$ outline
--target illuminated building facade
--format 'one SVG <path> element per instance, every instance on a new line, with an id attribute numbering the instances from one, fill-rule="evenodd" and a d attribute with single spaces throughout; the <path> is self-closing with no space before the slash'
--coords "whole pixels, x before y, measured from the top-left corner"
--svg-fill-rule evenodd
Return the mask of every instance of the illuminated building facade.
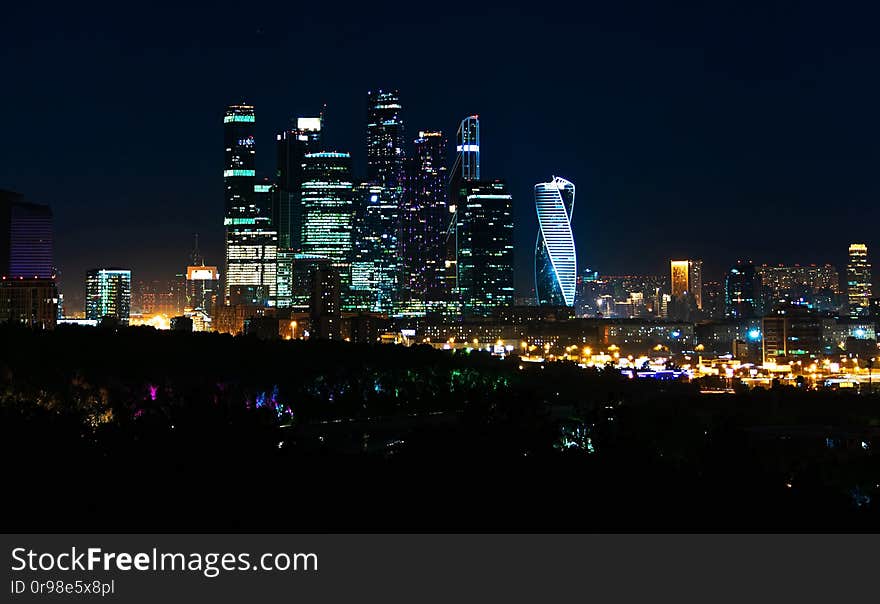
<path id="1" fill-rule="evenodd" d="M 404 264 L 403 288 L 405 292 L 403 314 L 420 315 L 440 309 L 445 299 L 445 270 L 446 238 L 450 217 L 448 199 L 448 176 L 445 164 L 446 139 L 441 131 L 422 131 L 414 141 L 410 175 L 407 187 L 407 201 L 401 211 L 402 217 L 401 254 Z"/>
<path id="2" fill-rule="evenodd" d="M 870 312 L 870 300 L 872 296 L 872 289 L 871 266 L 868 260 L 868 253 L 867 246 L 862 243 L 854 243 L 849 246 L 849 259 L 847 267 L 847 291 L 849 311 L 852 316 L 867 316 Z"/>
<path id="3" fill-rule="evenodd" d="M 401 201 L 405 177 L 404 168 L 404 134 L 400 99 L 398 90 L 386 91 L 368 91 L 367 158 L 367 169 L 368 181 L 378 184 L 386 188 L 397 203 Z"/>
<path id="4" fill-rule="evenodd" d="M 388 190 L 379 184 L 361 183 L 355 190 L 356 207 L 351 275 L 350 300 L 360 310 L 392 314 L 395 310 L 402 274 L 400 248 L 398 238 L 399 226 L 398 205 Z"/>
<path id="5" fill-rule="evenodd" d="M 225 164 L 224 173 L 225 195 L 225 259 L 226 263 L 224 297 L 226 304 L 246 304 L 269 305 L 274 304 L 276 283 L 275 268 L 277 249 L 277 233 L 271 225 L 271 185 L 256 182 L 255 163 L 255 142 L 254 138 L 255 118 L 253 105 L 232 105 L 227 109 L 224 120 Z"/>
<path id="6" fill-rule="evenodd" d="M 326 268 L 330 266 L 330 260 L 326 257 L 296 252 L 288 250 L 281 250 L 278 256 L 277 281 L 277 304 L 279 308 L 291 308 L 298 311 L 304 311 L 308 309 L 311 295 L 311 273 L 318 268 Z"/>
<path id="7" fill-rule="evenodd" d="M 457 210 L 458 274 L 458 287 L 462 312 L 466 316 L 489 316 L 499 309 L 512 305 L 514 296 L 513 273 L 513 215 L 512 198 L 504 181 L 499 180 L 485 181 L 469 181 L 464 183 L 458 196 L 461 204 Z"/>
<path id="8" fill-rule="evenodd" d="M 781 305 L 762 318 L 763 354 L 764 362 L 788 363 L 798 360 L 806 360 L 821 355 L 823 350 L 823 327 L 822 320 L 816 316 L 816 313 L 802 306 L 788 305 Z"/>
<path id="9" fill-rule="evenodd" d="M 187 267 L 186 280 L 186 299 L 185 310 L 190 311 L 200 310 L 209 316 L 213 315 L 218 300 L 220 279 L 219 272 L 217 266 L 193 265 Z"/>
<path id="10" fill-rule="evenodd" d="M 3 277 L 0 281 L 0 323 L 15 323 L 43 329 L 51 329 L 55 327 L 58 316 L 59 297 L 54 279 L 15 278 Z"/>
<path id="11" fill-rule="evenodd" d="M 762 283 L 761 276 L 752 263 L 740 261 L 732 268 L 728 272 L 725 278 L 725 316 L 732 318 L 748 318 L 760 316 L 762 312 Z"/>
<path id="12" fill-rule="evenodd" d="M 295 127 L 276 135 L 276 173 L 277 183 L 276 202 L 274 206 L 273 223 L 278 232 L 278 244 L 280 249 L 299 250 L 301 244 L 302 206 L 301 195 L 303 158 L 306 154 L 321 151 L 321 138 L 323 121 L 322 117 L 300 117 L 296 119 Z"/>
<path id="13" fill-rule="evenodd" d="M 112 318 L 123 324 L 128 324 L 130 318 L 131 300 L 131 270 L 116 268 L 97 268 L 88 271 L 86 277 L 86 319 L 95 320 L 100 320 L 106 317 Z"/>
<path id="14" fill-rule="evenodd" d="M 538 305 L 561 306 L 574 307 L 576 289 L 577 273 L 576 253 L 571 221 L 575 197 L 575 186 L 571 182 L 559 177 L 555 177 L 549 182 L 535 184 L 534 188 L 535 202 L 539 227 L 535 251 L 535 286 Z"/>
<path id="15" fill-rule="evenodd" d="M 672 260 L 670 264 L 671 266 L 671 294 L 673 298 L 683 299 L 687 299 L 692 302 L 696 309 L 702 309 L 702 260 Z"/>
<path id="16" fill-rule="evenodd" d="M 26 202 L 21 194 L 0 190 L 0 275 L 12 278 L 54 279 L 53 255 L 52 212 L 49 206 Z"/>
<path id="17" fill-rule="evenodd" d="M 317 152 L 304 155 L 302 191 L 303 217 L 301 240 L 303 254 L 328 258 L 340 275 L 343 296 L 347 297 L 350 284 L 353 244 L 354 206 L 350 154 L 339 152 Z"/>
<path id="18" fill-rule="evenodd" d="M 460 311 L 459 254 L 460 248 L 458 238 L 459 207 L 463 205 L 464 196 L 469 182 L 480 180 L 480 123 L 478 115 L 472 115 L 463 119 L 458 128 L 456 138 L 456 157 L 449 179 L 449 210 L 450 214 L 446 237 L 444 267 L 446 307 L 444 311 L 446 315 L 457 315 Z"/>

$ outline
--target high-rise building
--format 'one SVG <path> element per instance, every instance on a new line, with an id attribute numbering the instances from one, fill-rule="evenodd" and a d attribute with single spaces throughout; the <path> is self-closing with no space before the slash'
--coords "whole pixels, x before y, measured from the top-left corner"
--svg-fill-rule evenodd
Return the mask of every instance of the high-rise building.
<path id="1" fill-rule="evenodd" d="M 341 339 L 341 283 L 339 270 L 332 266 L 327 267 L 317 267 L 311 273 L 310 323 L 311 321 L 310 337 L 321 339 Z"/>
<path id="2" fill-rule="evenodd" d="M 761 276 L 751 262 L 738 261 L 736 265 L 729 270 L 725 278 L 725 316 L 733 318 L 750 318 L 762 315 L 762 283 Z"/>
<path id="3" fill-rule="evenodd" d="M 49 206 L 26 202 L 23 195 L 7 191 L 0 191 L 0 275 L 12 278 L 54 279 L 53 255 L 52 212 Z"/>
<path id="4" fill-rule="evenodd" d="M 354 209 L 350 154 L 341 152 L 317 152 L 304 155 L 302 191 L 303 217 L 301 241 L 302 253 L 328 258 L 339 273 L 344 301 L 346 300 L 351 280 L 351 266 L 353 246 Z"/>
<path id="5" fill-rule="evenodd" d="M 692 300 L 696 309 L 702 309 L 702 260 L 672 260 L 670 264 L 671 266 L 671 292 L 673 299 L 686 297 Z"/>
<path id="6" fill-rule="evenodd" d="M 321 151 L 321 140 L 324 115 L 317 117 L 300 117 L 296 119 L 295 126 L 276 135 L 276 176 L 277 182 L 276 201 L 274 205 L 273 223 L 278 232 L 278 248 L 298 251 L 300 247 L 302 216 L 301 187 L 302 183 L 302 167 L 305 154 Z"/>
<path id="7" fill-rule="evenodd" d="M 401 255 L 404 265 L 403 289 L 405 297 L 402 301 L 404 314 L 421 314 L 439 309 L 445 299 L 445 275 L 446 237 L 449 225 L 448 180 L 445 162 L 446 140 L 441 131 L 421 131 L 413 143 L 413 154 L 408 182 L 406 202 L 401 210 Z"/>
<path id="8" fill-rule="evenodd" d="M 356 206 L 353 249 L 351 269 L 351 287 L 350 294 L 353 305 L 362 310 L 392 314 L 395 309 L 400 286 L 401 272 L 401 259 L 398 238 L 398 205 L 385 187 L 372 183 L 362 183 L 355 188 Z"/>
<path id="9" fill-rule="evenodd" d="M 402 108 L 398 90 L 385 91 L 368 91 L 367 158 L 367 169 L 368 181 L 381 185 L 387 189 L 398 204 L 402 198 L 405 175 L 404 171 L 405 163 L 403 122 L 401 115 Z"/>
<path id="10" fill-rule="evenodd" d="M 458 288 L 462 312 L 466 316 L 487 316 L 502 308 L 513 304 L 514 291 L 513 276 L 513 203 L 506 185 L 502 180 L 466 181 L 458 194 L 460 206 L 457 210 L 458 274 Z"/>
<path id="11" fill-rule="evenodd" d="M 563 306 L 574 307 L 577 274 L 576 251 L 571 222 L 575 197 L 575 186 L 571 182 L 559 177 L 555 177 L 549 182 L 539 183 L 534 186 L 535 202 L 539 227 L 535 252 L 535 283 L 538 305 Z"/>
<path id="12" fill-rule="evenodd" d="M 299 311 L 308 311 L 311 295 L 311 273 L 318 268 L 326 268 L 330 266 L 330 260 L 326 257 L 301 253 L 288 250 L 280 250 L 278 256 L 277 281 L 277 307 L 282 308 L 289 308 Z"/>
<path id="13" fill-rule="evenodd" d="M 218 267 L 201 264 L 187 266 L 186 281 L 186 299 L 185 310 L 191 311 L 196 310 L 203 310 L 209 317 L 213 315 L 218 300 L 220 277 Z"/>
<path id="14" fill-rule="evenodd" d="M 247 304 L 266 305 L 274 304 L 276 281 L 275 271 L 277 248 L 277 232 L 272 226 L 271 188 L 265 184 L 256 182 L 254 129 L 255 119 L 253 106 L 241 104 L 228 107 L 224 120 L 225 159 L 224 178 L 226 199 L 224 224 L 226 228 L 225 243 L 225 275 L 224 298 L 227 305 Z"/>
<path id="15" fill-rule="evenodd" d="M 871 266 L 868 260 L 867 246 L 862 243 L 854 243 L 849 246 L 849 260 L 847 266 L 847 290 L 849 311 L 852 316 L 867 316 L 870 312 L 870 300 L 872 292 Z"/>
<path id="16" fill-rule="evenodd" d="M 463 205 L 462 195 L 469 183 L 480 179 L 480 124 L 478 115 L 472 115 L 463 119 L 457 131 L 456 143 L 456 158 L 449 179 L 449 210 L 450 214 L 445 246 L 446 250 L 444 263 L 445 273 L 445 282 L 446 314 L 457 314 L 460 301 L 459 241 L 458 234 L 459 207 Z"/>
<path id="17" fill-rule="evenodd" d="M 127 324 L 130 318 L 131 300 L 131 270 L 116 268 L 97 268 L 88 271 L 86 277 L 86 319 L 99 320 L 106 318 L 112 318 L 123 324 Z"/>
<path id="18" fill-rule="evenodd" d="M 13 322 L 48 329 L 54 328 L 58 315 L 59 297 L 53 260 L 52 214 L 50 206 L 26 202 L 22 194 L 0 190 L 0 322 Z"/>

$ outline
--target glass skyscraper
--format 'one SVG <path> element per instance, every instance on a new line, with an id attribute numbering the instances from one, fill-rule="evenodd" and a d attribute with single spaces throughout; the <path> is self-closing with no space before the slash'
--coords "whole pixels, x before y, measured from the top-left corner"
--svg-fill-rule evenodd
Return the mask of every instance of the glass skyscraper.
<path id="1" fill-rule="evenodd" d="M 131 270 L 116 268 L 96 268 L 87 272 L 86 279 L 86 318 L 92 320 L 100 320 L 106 317 L 113 318 L 124 324 L 129 323 L 131 304 Z"/>
<path id="2" fill-rule="evenodd" d="M 466 316 L 488 316 L 503 307 L 512 305 L 514 296 L 513 235 L 513 214 L 512 199 L 503 180 L 469 181 L 464 183 L 458 195 L 459 205 L 457 210 L 458 272 L 458 287 L 462 313 Z"/>
<path id="3" fill-rule="evenodd" d="M 386 188 L 374 183 L 362 183 L 355 190 L 356 206 L 353 253 L 351 269 L 351 301 L 362 310 L 392 314 L 396 309 L 401 277 L 401 260 L 398 236 L 398 206 Z"/>
<path id="4" fill-rule="evenodd" d="M 301 191 L 303 158 L 305 154 L 320 151 L 323 121 L 322 117 L 300 117 L 296 119 L 295 127 L 276 135 L 277 190 L 273 216 L 274 224 L 278 232 L 278 243 L 280 248 L 298 251 L 301 245 L 300 241 L 302 217 Z"/>
<path id="5" fill-rule="evenodd" d="M 270 305 L 274 303 L 276 276 L 277 231 L 272 226 L 271 190 L 268 185 L 256 183 L 254 126 L 255 119 L 253 106 L 241 104 L 228 107 L 224 119 L 225 163 L 224 173 L 225 193 L 225 273 L 224 296 L 226 304 L 243 304 Z"/>
<path id="6" fill-rule="evenodd" d="M 301 235 L 302 253 L 328 258 L 340 276 L 344 301 L 350 284 L 353 242 L 354 208 L 350 153 L 341 152 L 318 152 L 305 154 L 303 161 L 303 179 L 301 189 L 303 216 Z"/>
<path id="7" fill-rule="evenodd" d="M 402 196 L 405 176 L 404 171 L 404 134 L 401 113 L 402 108 L 398 91 L 380 91 L 368 91 L 367 158 L 367 181 L 384 186 L 399 203 Z"/>
<path id="8" fill-rule="evenodd" d="M 560 177 L 555 177 L 549 182 L 535 184 L 534 190 L 539 229 L 537 237 L 535 253 L 535 283 L 538 305 L 565 306 L 574 307 L 577 274 L 576 251 L 571 223 L 575 194 L 575 184 Z"/>
<path id="9" fill-rule="evenodd" d="M 429 310 L 436 309 L 444 301 L 446 238 L 450 217 L 448 199 L 448 178 L 445 163 L 446 139 L 441 131 L 422 131 L 413 142 L 413 151 L 406 190 L 406 202 L 402 210 L 401 256 L 404 263 L 404 277 L 403 286 L 406 293 L 402 309 L 405 314 L 421 315 Z"/>

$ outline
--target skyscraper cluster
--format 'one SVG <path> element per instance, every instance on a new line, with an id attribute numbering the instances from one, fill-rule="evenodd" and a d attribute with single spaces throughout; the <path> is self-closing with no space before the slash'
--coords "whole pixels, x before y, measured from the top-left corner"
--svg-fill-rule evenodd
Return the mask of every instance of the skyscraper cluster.
<path id="1" fill-rule="evenodd" d="M 447 138 L 440 130 L 421 130 L 410 140 L 405 133 L 401 98 L 397 90 L 380 90 L 367 93 L 366 178 L 358 179 L 353 176 L 351 152 L 327 148 L 323 139 L 324 117 L 297 117 L 291 127 L 276 135 L 276 171 L 272 179 L 260 180 L 256 172 L 255 110 L 250 104 L 228 106 L 224 119 L 225 143 L 225 270 L 223 277 L 223 305 L 307 309 L 315 297 L 312 287 L 318 283 L 323 291 L 335 291 L 327 281 L 338 277 L 339 310 L 380 313 L 395 317 L 454 316 L 488 316 L 513 303 L 513 200 L 503 179 L 481 179 L 478 116 L 469 116 L 460 123 L 453 169 L 447 167 Z"/>

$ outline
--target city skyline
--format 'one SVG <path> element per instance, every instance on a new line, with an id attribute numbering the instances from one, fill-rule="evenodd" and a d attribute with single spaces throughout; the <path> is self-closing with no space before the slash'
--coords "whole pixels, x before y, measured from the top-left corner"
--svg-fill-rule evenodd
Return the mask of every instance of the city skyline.
<path id="1" fill-rule="evenodd" d="M 478 45 L 486 64 L 455 79 L 450 74 L 430 78 L 407 53 L 383 54 L 387 44 L 354 53 L 367 30 L 355 28 L 350 41 L 337 32 L 335 16 L 304 12 L 295 19 L 276 18 L 267 8 L 242 13 L 235 46 L 219 39 L 232 27 L 206 14 L 186 11 L 157 38 L 154 53 L 118 53 L 154 33 L 153 22 L 125 26 L 108 15 L 75 15 L 73 25 L 96 35 L 71 53 L 58 53 L 69 35 L 60 14 L 38 21 L 23 17 L 6 50 L 13 59 L 8 79 L 18 94 L 2 101 L 7 112 L 19 116 L 8 127 L 18 146 L 1 151 L 0 185 L 53 208 L 62 288 L 74 295 L 87 269 L 119 264 L 150 280 L 179 271 L 193 233 L 200 233 L 207 262 L 222 265 L 223 241 L 215 220 L 223 189 L 216 176 L 223 106 L 247 99 L 257 110 L 258 173 L 272 175 L 274 136 L 296 115 L 316 115 L 326 105 L 328 146 L 351 151 L 357 179 L 366 174 L 364 92 L 388 85 L 401 91 L 408 145 L 419 130 L 442 130 L 449 141 L 446 166 L 451 166 L 453 134 L 461 116 L 480 113 L 484 172 L 507 179 L 514 202 L 517 294 L 526 295 L 532 287 L 534 219 L 531 184 L 551 173 L 564 174 L 579 186 L 579 210 L 574 219 L 575 238 L 596 244 L 579 251 L 578 265 L 610 273 L 663 273 L 667 258 L 700 257 L 715 280 L 738 258 L 773 264 L 846 263 L 846 247 L 854 240 L 876 245 L 868 226 L 876 222 L 878 189 L 871 176 L 878 153 L 872 143 L 877 89 L 849 75 L 873 63 L 879 52 L 856 46 L 862 20 L 824 15 L 808 4 L 796 10 L 796 20 L 774 5 L 736 12 L 730 6 L 691 12 L 679 7 L 652 25 L 655 14 L 630 16 L 611 6 L 586 14 L 575 8 L 566 16 L 586 33 L 581 47 L 562 38 L 542 48 L 527 41 L 510 62 L 491 44 L 507 37 L 526 40 L 527 21 L 503 14 Z M 76 62 L 114 71 L 112 83 L 88 74 L 75 99 L 46 113 L 32 95 L 47 96 L 45 85 L 15 86 L 33 71 L 49 65 L 60 86 L 69 80 L 59 70 Z M 445 31 L 453 17 L 430 20 L 422 9 L 411 8 L 386 24 L 367 19 L 376 32 L 400 31 L 400 42 L 412 43 Z M 339 45 L 331 54 L 311 57 L 294 87 L 264 76 L 297 49 L 329 31 Z M 544 97 L 523 86 L 552 62 L 576 75 L 578 94 Z M 816 31 L 827 31 L 823 46 L 798 57 L 784 48 L 803 48 Z M 791 223 L 774 242 L 760 236 L 761 230 L 785 216 Z M 134 60 L 155 82 L 147 87 L 139 76 L 116 69 L 125 60 Z M 474 10 L 474 24 L 485 26 L 499 16 L 487 8 Z M 56 165 L 46 139 L 58 141 L 66 160 Z M 689 42 L 703 49 L 704 62 L 683 50 Z M 176 91 L 173 104 L 159 100 L 168 90 Z M 184 31 L 201 51 L 178 38 Z M 743 28 L 752 32 L 747 41 L 738 37 Z M 38 49 L 25 54 L 23 40 Z M 448 54 L 432 51 L 437 62 Z M 121 100 L 126 112 L 113 108 Z"/>

